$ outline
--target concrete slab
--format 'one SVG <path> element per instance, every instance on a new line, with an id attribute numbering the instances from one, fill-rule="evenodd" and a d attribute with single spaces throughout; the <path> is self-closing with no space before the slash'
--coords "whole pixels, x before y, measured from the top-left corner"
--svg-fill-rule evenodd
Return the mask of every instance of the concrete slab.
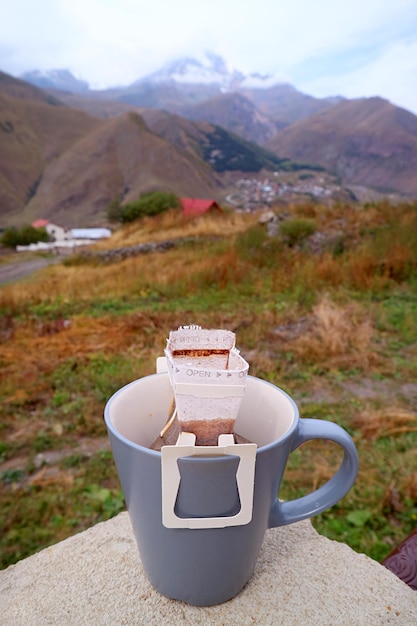
<path id="1" fill-rule="evenodd" d="M 417 593 L 383 566 L 363 555 L 357 554 L 345 545 L 320 536 L 307 521 L 267 532 L 255 573 L 243 591 L 232 600 L 221 605 L 206 608 L 196 607 L 164 598 L 151 587 L 143 571 L 127 512 L 40 552 L 0 572 L 0 625 L 5 626 L 82 626 L 127 625 L 160 626 L 182 624 L 228 626 L 281 626 L 415 626 L 417 622 Z"/>

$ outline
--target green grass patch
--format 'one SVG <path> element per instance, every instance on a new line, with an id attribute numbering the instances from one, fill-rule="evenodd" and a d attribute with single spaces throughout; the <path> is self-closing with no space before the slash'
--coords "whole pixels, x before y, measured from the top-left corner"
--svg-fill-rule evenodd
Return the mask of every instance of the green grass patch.
<path id="1" fill-rule="evenodd" d="M 76 465 L 77 473 L 71 472 L 75 468 L 72 464 L 55 477 L 55 482 L 41 481 L 35 485 L 21 483 L 23 472 L 16 470 L 3 475 L 0 490 L 2 501 L 0 512 L 0 525 L 2 529 L 0 540 L 1 566 L 4 567 L 64 538 L 71 534 L 85 529 L 96 523 L 110 518 L 124 509 L 124 500 L 118 482 L 111 454 L 107 452 L 100 452 Z"/>
<path id="2" fill-rule="evenodd" d="M 416 206 L 379 203 L 364 207 L 322 206 L 314 204 L 289 208 L 289 219 L 282 222 L 281 234 L 272 237 L 260 223 L 221 240 L 203 240 L 160 254 L 102 266 L 60 267 L 31 283 L 4 287 L 0 293 L 0 364 L 5 375 L 0 378 L 0 550 L 3 567 L 123 510 L 123 499 L 110 452 L 87 454 L 78 442 L 106 437 L 103 415 L 104 403 L 120 387 L 155 370 L 155 358 L 162 354 L 168 332 L 182 323 L 235 330 L 238 346 L 250 365 L 250 373 L 278 385 L 297 400 L 302 417 L 333 420 L 354 436 L 360 459 L 360 472 L 353 489 L 335 506 L 312 520 L 320 533 L 380 560 L 417 525 L 417 434 L 416 413 L 417 347 Z M 340 449 L 327 442 L 310 442 L 291 454 L 280 497 L 291 499 L 304 495 L 327 480 L 340 464 Z M 304 243 L 313 231 L 321 232 L 323 242 L 336 231 L 343 245 L 312 251 Z M 56 463 L 47 462 L 49 453 L 66 450 Z"/>

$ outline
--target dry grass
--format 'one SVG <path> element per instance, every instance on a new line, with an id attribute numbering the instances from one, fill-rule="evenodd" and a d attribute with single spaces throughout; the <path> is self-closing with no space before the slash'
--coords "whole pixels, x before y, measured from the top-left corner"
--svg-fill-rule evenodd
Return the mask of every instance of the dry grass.
<path id="1" fill-rule="evenodd" d="M 370 408 L 359 413 L 352 419 L 352 426 L 360 431 L 363 437 L 368 440 L 374 440 L 386 437 L 394 437 L 406 433 L 417 432 L 417 414 L 398 406 L 388 406 L 378 409 L 374 409 Z"/>
<path id="2" fill-rule="evenodd" d="M 315 285 L 325 284 L 333 287 L 337 287 L 343 284 L 346 275 L 343 267 L 339 260 L 329 253 L 325 253 L 315 260 L 310 269 L 310 279 L 315 281 Z"/>
<path id="3" fill-rule="evenodd" d="M 117 387 L 154 371 L 155 357 L 161 354 L 169 330 L 187 322 L 236 331 L 239 347 L 250 364 L 252 374 L 271 381 L 299 398 L 303 416 L 328 418 L 353 430 L 361 460 L 361 470 L 354 488 L 339 505 L 316 520 L 320 531 L 380 560 L 387 552 L 386 536 L 397 542 L 417 518 L 417 420 L 412 403 L 415 383 L 416 296 L 412 281 L 414 213 L 406 210 L 403 217 L 380 206 L 361 210 L 310 204 L 304 211 L 291 206 L 288 212 L 315 219 L 321 232 L 331 235 L 342 229 L 347 244 L 342 253 L 303 247 L 288 249 L 278 236 L 269 238 L 261 225 L 251 229 L 258 216 L 228 216 L 186 223 L 169 214 L 120 229 L 107 244 L 115 247 L 184 236 L 201 237 L 201 242 L 110 264 L 55 265 L 26 280 L 1 288 L 0 349 L 2 407 L 0 455 L 7 465 L 1 487 L 6 563 L 17 559 L 20 545 L 25 556 L 46 545 L 45 536 L 33 530 L 49 528 L 48 542 L 55 541 L 98 521 L 91 504 L 89 485 L 111 489 L 105 516 L 117 513 L 123 505 L 110 456 L 97 459 L 90 473 L 78 443 L 84 438 L 104 440 L 103 404 Z M 293 452 L 286 476 L 286 498 L 295 498 L 328 480 L 341 460 L 338 447 L 316 440 Z M 46 469 L 33 466 L 35 454 L 66 449 L 81 457 L 64 466 L 51 462 Z M 410 241 L 400 248 L 404 230 L 393 227 L 392 236 L 385 239 L 377 228 L 393 218 L 406 224 Z M 367 509 L 370 517 L 359 527 L 347 519 L 350 512 Z M 371 389 L 374 395 L 364 396 L 355 387 Z M 14 470 L 24 475 L 12 484 Z M 412 388 L 406 397 L 403 386 Z"/>
<path id="4" fill-rule="evenodd" d="M 325 294 L 313 308 L 312 315 L 304 320 L 295 336 L 290 338 L 287 348 L 294 352 L 298 360 L 323 363 L 327 369 L 339 367 L 360 368 L 367 367 L 372 363 L 376 363 L 378 359 L 372 348 L 374 333 L 373 323 L 368 313 L 364 312 L 362 307 L 352 301 L 342 305 L 337 305 Z"/>
<path id="5" fill-rule="evenodd" d="M 417 471 L 412 471 L 407 477 L 405 481 L 404 490 L 407 497 L 412 501 L 417 502 Z M 416 464 L 417 466 L 417 458 L 415 458 Z"/>
<path id="6" fill-rule="evenodd" d="M 305 443 L 297 452 L 297 462 L 293 463 L 293 467 L 286 469 L 285 476 L 285 481 L 291 484 L 292 488 L 297 488 L 302 489 L 308 480 L 309 486 L 309 490 L 317 489 L 327 481 L 334 475 L 336 469 L 341 463 L 343 454 L 339 447 L 331 444 L 325 441 L 316 440 Z"/>
<path id="7" fill-rule="evenodd" d="M 69 357 L 81 359 L 91 354 L 99 352 L 103 354 L 114 354 L 135 348 L 139 351 L 144 348 L 149 348 L 149 336 L 156 342 L 159 335 L 164 336 L 171 325 L 176 323 L 174 314 L 146 314 L 138 312 L 118 317 L 106 316 L 99 318 L 92 318 L 84 316 L 76 316 L 69 320 L 57 320 L 53 322 L 35 320 L 16 327 L 11 341 L 4 343 L 1 347 L 1 355 L 2 363 L 14 380 L 19 379 L 23 383 L 28 380 L 28 372 L 34 373 L 56 367 L 59 363 Z"/>
<path id="8" fill-rule="evenodd" d="M 217 214 L 209 214 L 196 218 L 184 218 L 178 210 L 173 210 L 162 214 L 156 218 L 146 218 L 118 228 L 113 234 L 110 240 L 101 243 L 96 247 L 103 249 L 133 245 L 150 241 L 161 241 L 170 238 L 174 239 L 184 237 L 222 237 L 234 235 L 245 230 L 256 222 L 257 218 L 254 214 L 231 213 Z"/>
<path id="9" fill-rule="evenodd" d="M 73 266 L 57 265 L 49 267 L 45 271 L 29 280 L 5 286 L 0 293 L 0 306 L 12 309 L 17 309 L 29 303 L 33 304 L 55 300 L 59 297 L 63 302 L 75 300 L 89 302 L 102 297 L 108 298 L 117 297 L 124 293 L 139 294 L 145 295 L 149 285 L 156 284 L 156 276 L 158 283 L 165 284 L 182 273 L 182 269 L 190 262 L 195 263 L 199 261 L 191 250 L 186 252 L 178 252 L 174 250 L 167 253 L 132 257 L 118 263 L 93 265 Z M 187 260 L 187 256 L 192 256 L 192 261 Z"/>
<path id="10" fill-rule="evenodd" d="M 131 257 L 117 263 L 92 265 L 72 266 L 62 264 L 51 266 L 29 280 L 4 286 L 0 292 L 0 306 L 14 311 L 25 305 L 46 302 L 59 298 L 65 302 L 75 300 L 88 302 L 98 298 L 118 297 L 126 293 L 146 296 L 153 288 L 162 287 L 181 281 L 192 286 L 193 278 L 205 275 L 208 281 L 213 271 L 225 281 L 240 277 L 233 275 L 233 269 L 236 265 L 236 254 L 233 248 L 223 253 L 218 253 L 215 265 L 212 258 L 201 253 L 201 245 L 195 244 L 165 252 Z M 94 249 L 109 249 L 129 246 L 144 242 L 189 237 L 204 238 L 217 237 L 231 241 L 233 237 L 253 224 L 257 218 L 253 215 L 235 214 L 218 217 L 208 216 L 200 219 L 186 220 L 171 212 L 154 219 L 145 219 L 122 228 L 114 233 L 110 240 L 96 245 Z"/>

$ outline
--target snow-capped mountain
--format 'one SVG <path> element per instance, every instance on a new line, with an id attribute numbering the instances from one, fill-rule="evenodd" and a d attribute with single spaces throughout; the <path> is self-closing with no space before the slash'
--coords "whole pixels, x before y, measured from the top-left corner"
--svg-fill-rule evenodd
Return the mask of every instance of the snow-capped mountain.
<path id="1" fill-rule="evenodd" d="M 269 75 L 262 75 L 257 73 L 247 74 L 233 68 L 219 55 L 210 50 L 197 57 L 185 57 L 174 60 L 168 63 L 160 69 L 146 76 L 139 79 L 127 88 L 148 84 L 155 85 L 196 85 L 217 88 L 219 92 L 227 93 L 242 89 L 266 89 L 282 83 L 282 79 L 277 76 Z M 37 70 L 26 72 L 20 76 L 21 79 L 44 89 L 56 89 L 78 94 L 87 93 L 90 89 L 88 82 L 76 78 L 69 69 L 52 69 L 47 71 Z"/>
<path id="2" fill-rule="evenodd" d="M 157 84 L 170 83 L 212 85 L 218 86 L 222 92 L 233 91 L 238 88 L 267 88 L 282 82 L 282 80 L 270 75 L 250 74 L 246 75 L 242 72 L 230 67 L 222 57 L 213 52 L 207 51 L 200 57 L 186 57 L 178 59 L 167 64 L 161 69 L 136 81 L 135 84 L 150 83 Z"/>
<path id="3" fill-rule="evenodd" d="M 280 76 L 274 75 L 262 75 L 258 73 L 253 73 L 245 76 L 238 86 L 242 89 L 266 89 L 278 85 L 285 84 Z"/>
<path id="4" fill-rule="evenodd" d="M 89 84 L 85 81 L 78 79 L 67 69 L 53 69 L 45 71 L 35 70 L 26 72 L 20 76 L 21 79 L 43 89 L 56 89 L 73 93 L 86 93 L 89 89 Z"/>
<path id="5" fill-rule="evenodd" d="M 245 119 L 247 127 L 243 134 L 255 141 L 263 141 L 271 131 L 271 124 L 289 124 L 337 104 L 339 98 L 318 99 L 300 92 L 279 76 L 245 73 L 232 67 L 219 55 L 213 52 L 205 52 L 202 56 L 184 57 L 170 62 L 160 69 L 128 85 L 99 90 L 91 90 L 86 82 L 78 79 L 67 69 L 29 72 L 21 76 L 24 80 L 44 89 L 61 89 L 60 99 L 65 102 L 64 91 L 81 97 L 87 96 L 89 100 L 86 110 L 91 110 L 92 99 L 122 102 L 124 107 L 129 106 L 165 110 L 178 115 L 200 120 L 204 116 L 236 133 L 236 123 L 241 128 Z M 225 98 L 233 94 L 242 96 L 251 102 L 257 111 L 251 109 L 247 102 L 243 105 L 242 100 Z M 259 130 L 259 116 L 267 116 L 262 121 L 263 128 Z M 198 108 L 207 101 L 209 106 Z"/>

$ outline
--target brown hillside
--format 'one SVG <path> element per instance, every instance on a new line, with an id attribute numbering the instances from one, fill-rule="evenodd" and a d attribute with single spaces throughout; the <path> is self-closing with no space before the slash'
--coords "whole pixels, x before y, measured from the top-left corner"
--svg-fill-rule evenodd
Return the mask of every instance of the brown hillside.
<path id="1" fill-rule="evenodd" d="M 0 82 L 0 213 L 3 223 L 10 221 L 15 213 L 21 211 L 35 192 L 49 163 L 81 137 L 98 125 L 98 121 L 80 111 L 63 106 L 48 103 L 45 98 L 37 97 L 39 90 L 29 87 L 27 91 L 18 84 L 19 97 L 14 97 L 3 92 L 4 82 Z M 15 92 L 6 88 L 6 92 Z M 37 99 L 32 99 L 33 92 Z"/>
<path id="2" fill-rule="evenodd" d="M 199 151 L 201 145 L 205 140 L 208 134 L 213 131 L 213 126 L 208 122 L 203 121 L 195 122 L 163 110 L 153 109 L 141 109 L 140 112 L 148 128 L 154 133 L 167 141 L 173 145 L 179 150 L 194 158 Z M 205 169 L 213 175 L 211 168 L 205 162 Z"/>
<path id="3" fill-rule="evenodd" d="M 168 141 L 187 154 L 194 160 L 204 158 L 205 171 L 211 178 L 215 177 L 216 182 L 219 187 L 223 187 L 225 183 L 224 172 L 243 172 L 248 173 L 259 172 L 262 168 L 269 170 L 278 166 L 280 160 L 257 144 L 249 142 L 219 126 L 203 121 L 192 121 L 164 111 L 149 109 L 142 109 L 141 113 L 147 125 L 152 131 Z"/>
<path id="4" fill-rule="evenodd" d="M 337 173 L 344 184 L 364 185 L 387 192 L 394 191 L 413 195 L 417 195 L 417 116 L 399 108 L 380 98 L 371 98 L 346 101 L 290 126 L 279 132 L 267 143 L 267 147 L 277 154 L 304 162 L 317 163 Z"/>
<path id="5" fill-rule="evenodd" d="M 196 145 L 192 145 L 193 139 L 198 143 L 203 140 L 204 136 L 211 128 L 209 122 L 203 122 L 195 123 L 180 116 L 168 112 L 164 110 L 143 108 L 140 113 L 148 128 L 154 133 L 170 142 L 179 149 L 187 152 L 191 149 L 194 155 Z"/>
<path id="6" fill-rule="evenodd" d="M 52 95 L 48 95 L 45 91 L 25 81 L 13 77 L 5 73 L 0 71 L 0 92 L 14 98 L 43 102 L 44 103 L 59 105 L 60 104 L 59 100 Z"/>
<path id="7" fill-rule="evenodd" d="M 27 206 L 23 217 L 28 221 L 41 215 L 68 226 L 102 223 L 109 203 L 116 198 L 126 202 L 136 199 L 141 194 L 155 189 L 171 191 L 180 195 L 213 195 L 213 180 L 200 172 L 206 172 L 206 165 L 195 156 L 193 161 L 172 145 L 149 130 L 139 115 L 131 113 L 124 116 L 106 120 L 68 149 L 47 168 L 35 196 Z"/>
<path id="8" fill-rule="evenodd" d="M 240 89 L 240 92 L 247 98 L 254 103 L 259 110 L 270 118 L 282 123 L 290 124 L 308 117 L 322 110 L 329 109 L 339 102 L 341 97 L 319 99 L 305 94 L 299 91 L 289 84 L 283 83 L 264 89 Z"/>
<path id="9" fill-rule="evenodd" d="M 256 108 L 256 106 L 247 98 L 237 93 L 222 94 L 186 109 L 183 114 L 190 119 L 195 120 L 206 121 L 220 126 L 240 136 L 249 141 L 262 144 L 274 135 L 278 129 L 277 124 L 266 115 Z"/>
<path id="10" fill-rule="evenodd" d="M 48 93 L 57 98 L 68 106 L 79 109 L 92 116 L 105 119 L 125 114 L 132 111 L 136 111 L 139 109 L 134 105 L 130 105 L 117 100 L 108 100 L 96 97 L 91 97 L 88 95 L 77 94 L 50 89 L 49 88 Z"/>
<path id="11" fill-rule="evenodd" d="M 185 107 L 210 98 L 218 92 L 218 88 L 214 85 L 206 84 L 156 83 L 144 81 L 138 81 L 132 85 L 124 88 L 111 89 L 100 91 L 90 92 L 90 96 L 98 99 L 111 100 L 117 100 L 126 104 L 133 105 L 137 107 L 141 107 L 163 109 L 181 115 Z"/>

